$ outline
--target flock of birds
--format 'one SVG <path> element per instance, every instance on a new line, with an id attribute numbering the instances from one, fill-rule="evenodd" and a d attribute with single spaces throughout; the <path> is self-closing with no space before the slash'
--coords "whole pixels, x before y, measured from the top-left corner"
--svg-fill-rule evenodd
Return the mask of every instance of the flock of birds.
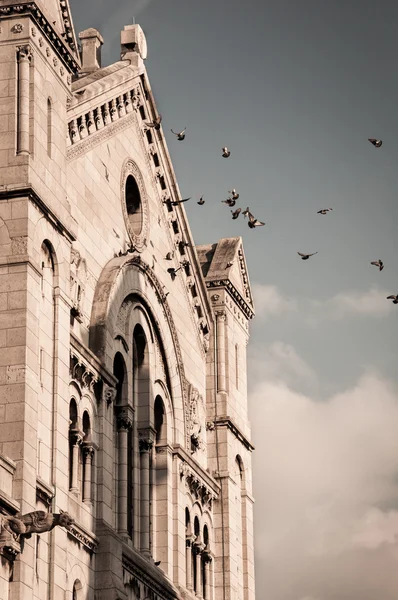
<path id="1" fill-rule="evenodd" d="M 248 227 L 251 229 L 265 225 L 265 223 L 257 219 L 250 211 L 249 207 L 243 210 L 239 207 L 232 211 L 239 197 L 239 193 L 234 188 L 228 191 L 229 197 L 221 202 L 231 208 L 232 218 L 234 220 L 238 218 L 241 213 L 244 218 L 248 217 Z M 147 127 L 159 130 L 163 116 L 159 114 L 156 119 L 150 122 L 146 122 Z M 178 200 L 164 200 L 164 204 L 174 206 L 189 201 L 191 197 Z M 185 138 L 186 127 L 179 132 L 171 131 L 176 137 L 178 141 L 183 141 Z M 382 146 L 382 140 L 374 138 L 368 138 L 368 140 L 374 147 L 379 148 Z M 317 252 L 305 254 L 307 253 L 296 252 L 303 260 L 307 260 L 312 256 L 319 254 Z M 369 264 L 376 266 L 381 272 L 384 268 L 383 260 L 379 259 Z M 177 269 L 172 268 L 168 269 L 173 281 L 174 281 L 177 272 L 185 265 L 181 262 L 181 266 Z M 229 158 L 232 152 L 226 147 L 222 147 L 222 158 Z M 317 211 L 317 214 L 326 215 L 334 208 L 326 208 Z M 388 296 L 387 299 L 392 300 L 393 304 L 398 304 L 398 294 Z M 197 203 L 201 206 L 206 203 L 202 195 Z M 169 252 L 165 259 L 172 260 L 172 253 Z"/>

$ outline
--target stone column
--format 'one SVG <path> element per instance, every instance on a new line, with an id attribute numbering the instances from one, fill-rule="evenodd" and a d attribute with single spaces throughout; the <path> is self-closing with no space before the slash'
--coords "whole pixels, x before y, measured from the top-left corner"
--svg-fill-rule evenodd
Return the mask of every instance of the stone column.
<path id="1" fill-rule="evenodd" d="M 195 541 L 195 536 L 191 534 L 187 534 L 186 537 L 186 587 L 189 591 L 193 591 L 192 572 L 192 546 L 194 539 Z"/>
<path id="2" fill-rule="evenodd" d="M 31 49 L 29 45 L 19 47 L 17 50 L 18 68 L 18 123 L 17 146 L 17 154 L 30 154 L 30 149 L 29 134 L 30 128 L 29 124 L 30 116 L 29 103 L 30 105 L 30 96 L 29 92 L 30 84 L 30 71 Z"/>
<path id="3" fill-rule="evenodd" d="M 225 335 L 225 331 L 226 313 L 223 311 L 218 311 L 216 314 L 217 340 L 217 372 L 218 376 L 217 379 L 218 381 L 217 392 L 226 392 L 226 358 Z"/>
<path id="4" fill-rule="evenodd" d="M 211 594 L 212 588 L 212 555 L 208 552 L 203 552 L 204 568 L 204 600 L 211 600 L 212 592 Z"/>
<path id="5" fill-rule="evenodd" d="M 148 437 L 139 439 L 140 461 L 140 515 L 141 521 L 140 525 L 141 541 L 140 545 L 142 553 L 148 556 L 150 555 L 150 479 L 151 457 L 151 453 L 153 445 L 153 441 L 152 437 Z"/>
<path id="6" fill-rule="evenodd" d="M 71 485 L 70 490 L 77 493 L 79 489 L 78 480 L 79 452 L 79 448 L 81 443 L 84 438 L 84 432 L 75 429 L 70 432 L 73 445 L 72 446 L 72 470 Z"/>
<path id="7" fill-rule="evenodd" d="M 202 572 L 201 564 L 202 562 L 202 554 L 205 546 L 202 542 L 197 542 L 193 545 L 196 563 L 196 580 L 195 582 L 196 596 L 203 599 Z"/>
<path id="8" fill-rule="evenodd" d="M 128 438 L 129 430 L 132 428 L 133 422 L 128 410 L 122 408 L 117 416 L 118 434 L 118 520 L 118 532 L 128 535 L 128 518 L 127 514 L 128 508 Z"/>
<path id="9" fill-rule="evenodd" d="M 84 467 L 83 494 L 83 501 L 86 502 L 91 503 L 92 475 L 92 463 L 94 452 L 94 448 L 91 444 L 87 444 L 83 446 Z"/>

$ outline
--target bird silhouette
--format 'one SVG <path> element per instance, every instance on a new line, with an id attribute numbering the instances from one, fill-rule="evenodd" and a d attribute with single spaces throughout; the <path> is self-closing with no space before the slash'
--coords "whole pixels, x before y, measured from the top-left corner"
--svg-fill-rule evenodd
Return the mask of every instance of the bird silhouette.
<path id="1" fill-rule="evenodd" d="M 174 132 L 171 128 L 171 132 L 177 137 L 177 140 L 182 141 L 185 139 L 185 134 L 186 128 L 184 128 L 181 132 L 177 133 L 178 132 Z"/>
<path id="2" fill-rule="evenodd" d="M 305 254 L 298 252 L 297 251 L 298 255 L 303 259 L 301 260 L 307 260 L 312 256 L 318 253 L 319 252 L 317 252 L 310 254 Z"/>
<path id="3" fill-rule="evenodd" d="M 380 272 L 381 271 L 382 271 L 384 267 L 384 265 L 383 261 L 379 259 L 379 260 L 371 262 L 370 264 L 378 267 Z"/>
<path id="4" fill-rule="evenodd" d="M 172 260 L 174 256 L 174 252 L 168 252 L 166 255 L 165 260 Z"/>
<path id="5" fill-rule="evenodd" d="M 232 219 L 234 219 L 234 220 L 238 218 L 240 213 L 241 213 L 242 208 L 238 208 L 234 211 L 231 210 L 232 215 Z"/>
<path id="6" fill-rule="evenodd" d="M 227 147 L 223 147 L 222 150 L 223 154 L 222 152 L 222 157 L 227 158 L 230 156 L 231 152 L 229 151 Z"/>
<path id="7" fill-rule="evenodd" d="M 237 201 L 231 198 L 227 198 L 226 200 L 222 200 L 221 202 L 226 204 L 230 207 L 231 207 L 235 206 L 236 202 Z"/>
<path id="8" fill-rule="evenodd" d="M 319 214 L 326 215 L 328 212 L 334 210 L 331 208 L 325 208 L 327 209 L 322 209 L 318 211 L 317 210 L 317 214 Z"/>
<path id="9" fill-rule="evenodd" d="M 167 271 L 170 275 L 173 282 L 174 281 L 176 277 L 176 273 L 182 268 L 180 265 L 180 267 L 176 269 L 177 268 L 168 268 Z"/>
<path id="10" fill-rule="evenodd" d="M 204 197 L 202 196 L 201 196 L 198 202 L 197 203 L 197 204 L 202 205 L 205 203 Z"/>
<path id="11" fill-rule="evenodd" d="M 156 130 L 160 130 L 160 125 L 162 120 L 162 116 L 160 113 L 153 121 L 145 123 L 147 127 L 153 128 Z"/>
<path id="12" fill-rule="evenodd" d="M 382 140 L 380 140 L 373 138 L 368 138 L 368 141 L 377 148 L 380 148 L 382 145 Z"/>
<path id="13" fill-rule="evenodd" d="M 391 295 L 387 297 L 387 299 L 391 299 L 392 300 L 394 304 L 398 304 L 398 294 L 396 295 Z"/>
<path id="14" fill-rule="evenodd" d="M 237 200 L 239 197 L 239 193 L 237 193 L 236 189 L 232 189 L 232 190 L 228 192 L 231 194 L 231 198 L 234 200 Z"/>
<path id="15" fill-rule="evenodd" d="M 256 218 L 254 216 L 250 211 L 248 211 L 248 215 L 249 219 L 248 224 L 249 228 L 253 228 L 266 225 L 265 224 L 265 222 L 262 222 L 260 221 Z"/>

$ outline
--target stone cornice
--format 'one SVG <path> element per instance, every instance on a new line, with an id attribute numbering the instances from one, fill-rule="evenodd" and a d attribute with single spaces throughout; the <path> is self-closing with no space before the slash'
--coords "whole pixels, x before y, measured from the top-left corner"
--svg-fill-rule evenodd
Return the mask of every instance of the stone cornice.
<path id="1" fill-rule="evenodd" d="M 16 463 L 6 456 L 2 454 L 0 454 L 0 468 L 4 469 L 10 473 L 12 475 L 14 475 L 16 468 Z"/>
<path id="2" fill-rule="evenodd" d="M 55 495 L 55 490 L 52 486 L 48 484 L 39 477 L 37 477 L 36 482 L 36 498 L 42 502 L 48 507 L 50 507 L 53 499 Z"/>
<path id="3" fill-rule="evenodd" d="M 7 514 L 15 515 L 20 512 L 20 507 L 19 503 L 2 491 L 0 489 L 0 513 Z"/>
<path id="4" fill-rule="evenodd" d="M 54 28 L 40 10 L 35 2 L 21 0 L 16 3 L 10 3 L 10 6 L 0 7 L 0 18 L 30 16 L 37 26 L 41 31 L 57 54 L 59 58 L 70 71 L 75 74 L 79 71 L 80 65 L 76 55 L 73 50 L 77 51 L 77 49 L 71 47 L 63 41 Z M 74 46 L 74 40 L 72 40 L 72 46 Z"/>
<path id="5" fill-rule="evenodd" d="M 81 545 L 89 552 L 92 553 L 96 552 L 99 542 L 98 538 L 91 532 L 86 529 L 80 524 L 75 522 L 67 528 L 67 534 L 75 540 Z"/>
<path id="6" fill-rule="evenodd" d="M 135 580 L 142 582 L 146 587 L 157 595 L 161 599 L 175 599 L 179 598 L 178 593 L 171 582 L 166 576 L 163 571 L 154 565 L 151 561 L 146 559 L 133 549 L 128 547 L 124 544 L 122 557 L 123 579 L 125 585 L 133 585 Z"/>
<path id="7" fill-rule="evenodd" d="M 255 448 L 253 445 L 234 422 L 232 418 L 228 416 L 219 416 L 207 422 L 206 427 L 208 430 L 212 430 L 216 427 L 227 427 L 251 453 Z"/>
<path id="8" fill-rule="evenodd" d="M 195 461 L 181 445 L 177 444 L 173 447 L 172 454 L 177 457 L 186 465 L 185 473 L 194 474 L 194 476 L 201 480 L 202 484 L 211 491 L 214 496 L 218 496 L 220 489 L 219 485 L 212 476 Z"/>
<path id="9" fill-rule="evenodd" d="M 8 200 L 16 198 L 28 197 L 42 212 L 55 229 L 63 235 L 71 242 L 76 241 L 77 237 L 77 234 L 64 224 L 59 218 L 38 194 L 31 185 L 14 188 L 0 189 L 0 202 L 3 200 Z"/>
<path id="10" fill-rule="evenodd" d="M 206 286 L 208 289 L 221 288 L 225 288 L 235 303 L 243 313 L 247 319 L 253 319 L 255 312 L 232 283 L 229 279 L 216 279 L 214 280 L 206 280 Z"/>
<path id="11" fill-rule="evenodd" d="M 95 370 L 100 374 L 102 380 L 110 386 L 116 387 L 117 383 L 117 378 L 107 369 L 103 365 L 92 351 L 80 341 L 76 335 L 71 331 L 70 338 L 70 343 L 75 352 L 77 357 L 79 357 L 89 364 L 94 365 Z"/>

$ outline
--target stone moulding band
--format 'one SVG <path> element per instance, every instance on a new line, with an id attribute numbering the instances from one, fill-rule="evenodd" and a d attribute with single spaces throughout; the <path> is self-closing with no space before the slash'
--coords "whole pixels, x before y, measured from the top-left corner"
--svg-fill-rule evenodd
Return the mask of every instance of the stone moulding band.
<path id="1" fill-rule="evenodd" d="M 222 287 L 226 288 L 228 292 L 234 301 L 246 317 L 248 319 L 252 319 L 254 316 L 254 311 L 243 298 L 240 293 L 231 282 L 227 279 L 218 280 L 208 281 L 206 283 L 207 288 L 218 288 Z"/>
<path id="2" fill-rule="evenodd" d="M 0 8 L 0 18 L 17 16 L 21 17 L 30 15 L 35 23 L 43 33 L 56 51 L 59 57 L 70 71 L 75 74 L 79 71 L 80 66 L 73 53 L 70 51 L 74 49 L 74 41 L 69 42 L 69 46 L 64 43 L 48 20 L 44 16 L 35 3 L 31 2 L 24 2 L 22 1 L 17 4 Z M 67 35 L 68 37 L 68 30 L 66 30 Z M 70 33 L 72 31 L 70 27 Z"/>

